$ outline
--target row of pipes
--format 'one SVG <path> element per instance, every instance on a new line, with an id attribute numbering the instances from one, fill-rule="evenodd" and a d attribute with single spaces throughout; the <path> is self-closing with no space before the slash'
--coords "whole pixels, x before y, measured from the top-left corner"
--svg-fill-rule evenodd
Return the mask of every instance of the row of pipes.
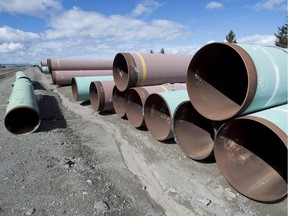
<path id="1" fill-rule="evenodd" d="M 114 109 L 118 116 L 125 118 L 136 128 L 146 127 L 152 137 L 159 141 L 174 139 L 186 155 L 195 160 L 204 160 L 210 157 L 215 157 L 216 163 L 226 180 L 240 193 L 254 200 L 265 202 L 276 202 L 285 199 L 287 195 L 287 144 L 288 140 L 287 93 L 287 51 L 276 47 L 222 43 L 214 42 L 201 47 L 194 55 L 123 53 L 118 53 L 113 60 L 74 60 L 48 59 L 40 63 L 41 71 L 45 73 L 51 73 L 53 83 L 59 85 L 71 85 L 74 101 L 83 101 L 90 100 L 92 107 L 95 111 L 104 111 Z M 110 71 L 112 74 L 103 74 L 99 71 Z M 88 73 L 94 71 L 94 74 Z"/>

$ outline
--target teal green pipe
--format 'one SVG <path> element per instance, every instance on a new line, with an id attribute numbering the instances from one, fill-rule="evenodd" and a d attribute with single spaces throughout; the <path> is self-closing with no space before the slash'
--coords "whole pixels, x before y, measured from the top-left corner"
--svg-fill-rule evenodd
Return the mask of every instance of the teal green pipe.
<path id="1" fill-rule="evenodd" d="M 13 86 L 12 92 L 9 98 L 9 100 L 6 108 L 6 112 L 4 120 L 4 124 L 8 131 L 16 135 L 21 134 L 28 134 L 33 132 L 37 130 L 41 122 L 39 114 L 39 110 L 34 91 L 33 85 L 30 80 L 24 72 L 18 71 L 16 74 L 16 80 Z"/>
<path id="2" fill-rule="evenodd" d="M 41 72 L 47 74 L 49 73 L 49 69 L 48 66 L 41 66 Z"/>
<path id="3" fill-rule="evenodd" d="M 113 80 L 113 76 L 91 76 L 87 77 L 76 77 L 72 78 L 71 86 L 72 88 L 72 94 L 75 101 L 84 101 L 89 100 L 90 96 L 90 86 L 91 82 L 96 81 L 106 81 Z"/>
<path id="4" fill-rule="evenodd" d="M 154 93 L 148 96 L 146 101 L 144 105 L 144 117 L 147 128 L 152 136 L 157 140 L 160 141 L 171 139 L 174 137 L 173 132 L 173 119 L 174 113 L 179 104 L 190 99 L 189 98 L 186 88 L 185 90 L 179 90 L 167 92 L 162 92 Z"/>
<path id="5" fill-rule="evenodd" d="M 214 145 L 214 153 L 217 164 L 221 172 L 227 181 L 238 191 L 251 199 L 263 202 L 274 202 L 282 200 L 287 194 L 287 170 L 288 120 L 288 104 L 283 105 L 271 108 L 251 114 L 233 119 L 223 124 L 216 134 Z"/>

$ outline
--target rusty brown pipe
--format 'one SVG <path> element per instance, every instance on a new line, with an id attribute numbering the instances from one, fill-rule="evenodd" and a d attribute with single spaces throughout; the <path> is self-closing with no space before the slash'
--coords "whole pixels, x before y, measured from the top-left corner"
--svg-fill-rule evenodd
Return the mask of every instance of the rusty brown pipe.
<path id="1" fill-rule="evenodd" d="M 114 57 L 113 68 L 113 74 L 114 80 L 118 90 L 123 91 L 127 90 L 131 87 L 145 86 L 158 85 L 165 83 L 181 83 L 186 82 L 186 78 L 188 66 L 192 58 L 192 55 L 161 54 L 120 53 L 119 53 Z"/>
<path id="2" fill-rule="evenodd" d="M 228 43 L 221 43 L 215 42 L 204 46 L 196 52 L 192 59 L 187 72 L 187 89 L 191 103 L 199 113 L 209 119 L 217 121 L 222 121 L 227 120 L 236 116 L 243 115 L 283 104 L 287 102 L 287 53 L 282 50 L 275 47 L 270 47 L 251 45 L 243 45 Z"/>
<path id="3" fill-rule="evenodd" d="M 145 125 L 143 110 L 145 102 L 148 96 L 153 93 L 160 92 L 165 92 L 179 90 L 186 89 L 186 83 L 176 83 L 172 84 L 166 83 L 161 85 L 147 86 L 130 88 L 127 92 L 125 106 L 126 104 L 126 113 L 128 121 L 135 127 L 137 128 L 144 127 Z"/>
<path id="4" fill-rule="evenodd" d="M 173 118 L 173 128 L 174 136 L 175 140 L 185 154 L 189 157 L 195 160 L 202 160 L 213 156 L 214 138 L 218 129 L 222 123 L 212 121 L 204 117 L 198 113 L 192 105 L 190 101 L 185 101 L 176 108 Z"/>
<path id="5" fill-rule="evenodd" d="M 49 71 L 53 71 L 70 70 L 112 70 L 113 62 L 113 60 L 108 60 L 88 59 L 82 59 L 84 60 L 76 59 L 47 59 L 47 64 L 49 68 Z"/>
<path id="6" fill-rule="evenodd" d="M 263 202 L 276 202 L 281 200 L 287 196 L 287 148 L 288 138 L 286 133 L 276 124 L 282 122 L 287 131 L 287 106 L 281 118 L 274 115 L 274 123 L 271 120 L 273 116 L 270 112 L 265 119 L 265 112 L 270 111 L 269 109 L 256 114 L 235 118 L 226 123 L 219 129 L 215 138 L 214 153 L 217 165 L 225 178 L 235 189 L 244 195 L 252 199 Z"/>
<path id="7" fill-rule="evenodd" d="M 122 118 L 126 118 L 125 99 L 127 91 L 121 92 L 123 91 L 119 91 L 117 87 L 116 88 L 116 84 L 113 89 L 112 96 L 112 101 L 114 109 L 117 115 Z"/>
<path id="8" fill-rule="evenodd" d="M 72 78 L 77 77 L 97 76 L 108 76 L 112 75 L 112 70 L 75 70 L 69 71 L 71 70 L 67 70 L 65 71 L 52 71 L 51 76 L 52 74 L 52 80 L 53 84 L 60 85 L 71 85 Z"/>
<path id="9" fill-rule="evenodd" d="M 114 80 L 110 80 L 112 81 L 97 81 L 91 82 L 90 86 L 90 90 L 89 97 L 90 95 L 90 100 L 93 110 L 98 111 L 103 111 L 112 110 L 114 109 L 112 99 L 112 95 L 113 89 L 115 85 Z"/>

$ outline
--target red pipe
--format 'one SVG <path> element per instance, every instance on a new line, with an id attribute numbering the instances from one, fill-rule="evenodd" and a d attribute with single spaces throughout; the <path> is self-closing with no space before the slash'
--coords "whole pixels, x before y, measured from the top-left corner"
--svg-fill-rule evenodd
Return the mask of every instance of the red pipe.
<path id="1" fill-rule="evenodd" d="M 53 84 L 60 85 L 71 85 L 72 78 L 74 77 L 78 77 L 97 76 L 107 76 L 112 75 L 112 70 L 70 70 L 72 71 L 69 70 L 65 71 L 52 71 L 51 76 L 52 74 L 52 78 Z"/>
<path id="2" fill-rule="evenodd" d="M 120 92 L 116 86 L 114 86 L 112 94 L 112 100 L 114 109 L 118 116 L 120 116 L 122 118 L 126 118 L 125 99 L 127 91 L 122 92 L 121 90 Z"/>
<path id="3" fill-rule="evenodd" d="M 152 86 L 138 87 L 130 88 L 127 92 L 125 105 L 126 113 L 128 121 L 135 127 L 138 128 L 145 126 L 145 124 L 143 112 L 144 105 L 147 98 L 150 94 L 158 92 L 172 91 L 186 89 L 186 84 L 184 83 L 177 83 L 171 84 L 167 83 L 165 84 Z"/>
<path id="4" fill-rule="evenodd" d="M 87 59 L 81 60 L 77 59 L 47 59 L 47 63 L 49 68 L 49 71 L 54 71 L 54 70 L 58 71 L 65 70 L 112 70 L 113 62 L 113 60 L 107 60 Z"/>
<path id="5" fill-rule="evenodd" d="M 115 85 L 114 80 L 110 80 L 112 81 L 97 81 L 91 82 L 90 87 L 90 92 L 89 97 L 90 95 L 90 100 L 92 107 L 95 111 L 103 111 L 112 110 L 114 109 L 112 99 L 112 95 L 113 89 Z"/>
<path id="6" fill-rule="evenodd" d="M 157 85 L 165 83 L 182 83 L 186 82 L 187 70 L 190 62 L 192 58 L 192 55 L 161 54 L 151 54 L 129 53 L 119 53 L 114 57 L 113 68 L 113 75 L 115 84 L 120 91 L 124 91 L 129 89 L 131 87 L 146 86 Z"/>

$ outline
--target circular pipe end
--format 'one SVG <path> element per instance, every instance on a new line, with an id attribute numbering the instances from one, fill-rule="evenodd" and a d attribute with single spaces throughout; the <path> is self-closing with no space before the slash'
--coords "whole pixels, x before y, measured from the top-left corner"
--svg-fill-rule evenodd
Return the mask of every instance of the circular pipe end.
<path id="1" fill-rule="evenodd" d="M 150 95 L 149 96 L 144 105 L 144 118 L 147 128 L 150 133 L 155 139 L 159 141 L 163 141 L 169 138 L 170 137 L 168 137 L 171 131 L 171 125 L 172 117 L 170 113 L 170 111 L 166 103 L 166 101 L 159 95 L 154 93 Z"/>
<path id="2" fill-rule="evenodd" d="M 229 121 L 219 129 L 215 138 L 214 147 L 214 153 L 217 165 L 225 178 L 235 189 L 244 195 L 254 200 L 265 202 L 274 202 L 282 200 L 287 194 L 287 138 L 285 141 L 280 138 L 282 131 L 278 128 L 267 121 L 256 117 L 243 117 Z"/>
<path id="3" fill-rule="evenodd" d="M 104 110 L 105 104 L 105 94 L 103 90 L 103 86 L 102 86 L 101 82 L 97 81 L 95 82 L 91 82 L 90 85 L 89 92 L 90 100 L 93 110 L 97 111 L 101 111 Z"/>
<path id="4" fill-rule="evenodd" d="M 8 112 L 5 117 L 4 124 L 8 131 L 12 133 L 17 135 L 24 134 L 28 134 L 32 133 L 37 130 L 41 122 L 39 114 L 37 111 L 30 107 L 20 107 L 13 109 Z"/>
<path id="5" fill-rule="evenodd" d="M 74 100 L 77 101 L 78 101 L 78 89 L 76 79 L 73 77 L 71 82 L 72 94 Z"/>
<path id="6" fill-rule="evenodd" d="M 116 112 L 119 117 L 123 118 L 127 117 L 126 116 L 125 101 L 126 91 L 123 92 L 118 90 L 116 86 L 114 86 L 112 94 L 112 100 L 115 112 Z"/>
<path id="7" fill-rule="evenodd" d="M 174 114 L 173 121 L 173 126 L 174 136 L 176 141 L 184 153 L 189 157 L 195 160 L 202 160 L 207 158 L 213 154 L 214 143 L 214 139 L 216 132 L 216 130 L 211 120 L 209 120 L 199 114 L 193 107 L 190 101 L 185 101 L 178 106 Z"/>
<path id="8" fill-rule="evenodd" d="M 226 120 L 242 112 L 248 107 L 255 95 L 257 86 L 257 77 L 255 65 L 249 54 L 242 48 L 236 44 L 224 43 L 211 43 L 201 48 L 193 57 L 188 68 L 187 77 L 187 89 L 191 103 L 199 113 L 210 120 L 219 121 Z"/>
<path id="9" fill-rule="evenodd" d="M 128 90 L 128 88 L 135 86 L 137 82 L 137 74 L 135 70 L 136 66 L 135 60 L 134 59 L 132 55 L 128 53 L 117 53 L 115 57 L 113 63 L 113 78 L 116 86 L 119 91 L 123 91 Z"/>

